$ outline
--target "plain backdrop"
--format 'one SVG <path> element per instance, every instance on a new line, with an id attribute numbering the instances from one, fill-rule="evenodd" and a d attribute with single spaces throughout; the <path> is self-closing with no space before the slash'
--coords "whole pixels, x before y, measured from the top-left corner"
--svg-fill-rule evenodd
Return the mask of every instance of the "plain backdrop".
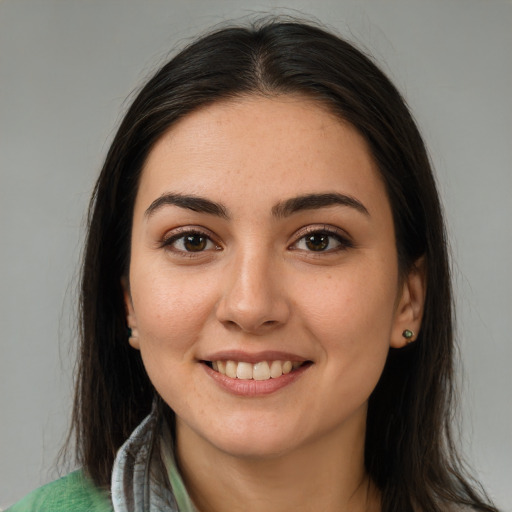
<path id="1" fill-rule="evenodd" d="M 227 19 L 276 11 L 319 20 L 370 52 L 406 96 L 423 132 L 436 169 L 452 241 L 462 367 L 462 441 L 467 457 L 490 493 L 504 510 L 512 510 L 512 339 L 512 137 L 512 2 L 493 0 L 334 0 L 330 1 L 156 0 L 0 0 L 0 509 L 35 487 L 60 475 L 54 459 L 65 437 L 71 409 L 77 271 L 83 235 L 83 220 L 90 191 L 129 95 L 176 47 L 183 47 L 192 36 Z"/>

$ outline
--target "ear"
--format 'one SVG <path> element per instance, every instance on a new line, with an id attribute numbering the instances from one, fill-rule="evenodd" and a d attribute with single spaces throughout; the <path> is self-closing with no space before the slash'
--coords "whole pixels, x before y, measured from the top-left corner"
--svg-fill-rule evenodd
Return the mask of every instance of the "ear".
<path id="1" fill-rule="evenodd" d="M 138 350 L 140 349 L 139 338 L 135 314 L 131 297 L 130 289 L 128 280 L 125 276 L 121 278 L 121 283 L 123 290 L 123 294 L 126 314 L 126 318 L 127 326 L 130 331 L 129 342 L 132 347 Z"/>
<path id="2" fill-rule="evenodd" d="M 401 295 L 399 296 L 391 336 L 390 345 L 394 348 L 401 348 L 410 343 L 416 340 L 420 330 L 424 307 L 426 288 L 426 268 L 424 256 L 414 264 L 408 274 L 405 278 L 402 285 Z M 403 335 L 407 331 L 411 331 L 412 335 L 410 338 Z"/>

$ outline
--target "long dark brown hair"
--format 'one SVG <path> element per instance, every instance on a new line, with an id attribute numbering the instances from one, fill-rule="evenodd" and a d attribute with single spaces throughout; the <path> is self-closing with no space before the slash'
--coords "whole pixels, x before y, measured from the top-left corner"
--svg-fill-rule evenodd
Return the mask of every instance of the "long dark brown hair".
<path id="1" fill-rule="evenodd" d="M 416 342 L 401 350 L 390 350 L 384 372 L 369 401 L 365 454 L 366 469 L 382 494 L 382 511 L 444 511 L 447 503 L 467 504 L 478 510 L 495 511 L 479 486 L 466 475 L 455 448 L 450 428 L 454 403 L 452 292 L 445 229 L 437 189 L 424 143 L 402 96 L 372 60 L 348 42 L 311 24 L 273 19 L 243 27 L 225 28 L 198 39 L 162 67 L 144 86 L 128 110 L 111 145 L 91 200 L 81 282 L 80 313 L 81 345 L 73 417 L 78 459 L 99 486 L 109 485 L 115 453 L 150 410 L 155 394 L 138 352 L 128 345 L 121 281 L 129 266 L 132 213 L 141 170 L 155 142 L 178 120 L 201 107 L 223 99 L 245 95 L 268 95 L 298 94 L 309 97 L 354 126 L 366 140 L 385 183 L 394 219 L 400 271 L 405 274 L 422 255 L 426 263 L 426 301 L 421 332 Z"/>

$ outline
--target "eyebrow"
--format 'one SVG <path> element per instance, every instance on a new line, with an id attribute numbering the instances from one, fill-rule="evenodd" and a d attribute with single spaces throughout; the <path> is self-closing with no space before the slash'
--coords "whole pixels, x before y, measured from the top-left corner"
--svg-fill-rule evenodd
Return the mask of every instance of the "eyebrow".
<path id="1" fill-rule="evenodd" d="M 298 212 L 302 211 L 322 208 L 337 205 L 349 207 L 367 216 L 370 216 L 366 207 L 358 200 L 350 196 L 338 193 L 324 193 L 322 194 L 309 194 L 295 197 L 279 203 L 272 208 L 272 214 L 277 217 L 286 217 Z"/>
<path id="2" fill-rule="evenodd" d="M 317 209 L 338 205 L 349 207 L 369 217 L 368 209 L 358 200 L 350 196 L 338 193 L 323 193 L 321 194 L 308 194 L 294 197 L 278 203 L 272 207 L 272 216 L 279 218 L 284 218 L 301 211 Z M 225 219 L 229 219 L 229 214 L 227 209 L 224 205 L 202 197 L 193 195 L 186 195 L 178 193 L 166 193 L 161 196 L 152 202 L 145 212 L 145 217 L 150 217 L 158 210 L 167 205 L 171 205 L 201 213 L 204 213 L 220 217 Z"/>
<path id="3" fill-rule="evenodd" d="M 220 204 L 205 198 L 193 195 L 185 195 L 177 193 L 166 193 L 161 196 L 152 202 L 145 212 L 145 216 L 149 217 L 165 205 L 171 205 L 197 212 L 209 214 L 221 217 L 226 219 L 229 218 L 226 208 Z"/>

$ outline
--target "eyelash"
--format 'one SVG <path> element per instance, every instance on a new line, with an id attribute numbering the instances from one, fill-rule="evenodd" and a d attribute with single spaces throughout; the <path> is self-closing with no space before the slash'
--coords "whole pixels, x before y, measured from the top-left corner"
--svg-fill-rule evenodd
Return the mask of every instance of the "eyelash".
<path id="1" fill-rule="evenodd" d="M 289 245 L 290 250 L 298 250 L 310 253 L 313 255 L 330 254 L 343 251 L 354 247 L 353 243 L 344 232 L 336 228 L 325 225 L 321 227 L 315 226 L 310 226 L 300 229 L 296 236 L 296 241 Z M 204 252 L 213 250 L 217 251 L 223 249 L 220 245 L 214 241 L 213 236 L 204 230 L 196 228 L 183 228 L 167 237 L 162 240 L 160 247 L 168 249 L 181 256 L 192 258 L 200 256 Z M 181 240 L 184 244 L 186 236 L 193 237 L 200 237 L 205 239 L 205 247 L 197 251 L 190 251 L 173 247 L 175 243 Z M 328 238 L 326 250 L 324 249 L 317 251 L 297 247 L 302 240 L 307 245 L 306 237 L 323 236 Z M 328 248 L 332 244 L 330 239 L 334 239 L 338 245 L 333 248 Z M 207 249 L 208 244 L 212 244 L 214 246 Z"/>
<path id="2" fill-rule="evenodd" d="M 181 256 L 192 258 L 200 255 L 208 250 L 212 250 L 212 248 L 207 249 L 207 248 L 197 251 L 189 251 L 172 247 L 175 243 L 181 240 L 185 243 L 185 239 L 187 236 L 192 237 L 200 237 L 204 239 L 206 244 L 213 244 L 213 250 L 221 250 L 221 246 L 214 241 L 212 235 L 205 231 L 197 228 L 180 228 L 178 231 L 163 239 L 160 245 L 161 248 L 165 248 Z"/>
<path id="3" fill-rule="evenodd" d="M 331 226 L 323 225 L 322 227 L 316 226 L 309 226 L 300 230 L 297 234 L 297 238 L 295 242 L 289 246 L 291 250 L 301 250 L 310 253 L 313 255 L 321 255 L 337 253 L 354 247 L 354 243 L 350 239 L 346 233 L 338 228 Z M 338 245 L 333 248 L 328 248 L 331 244 L 329 239 L 327 249 L 318 251 L 298 248 L 299 243 L 303 241 L 307 244 L 306 237 L 316 236 L 324 236 L 330 239 L 335 239 Z"/>

